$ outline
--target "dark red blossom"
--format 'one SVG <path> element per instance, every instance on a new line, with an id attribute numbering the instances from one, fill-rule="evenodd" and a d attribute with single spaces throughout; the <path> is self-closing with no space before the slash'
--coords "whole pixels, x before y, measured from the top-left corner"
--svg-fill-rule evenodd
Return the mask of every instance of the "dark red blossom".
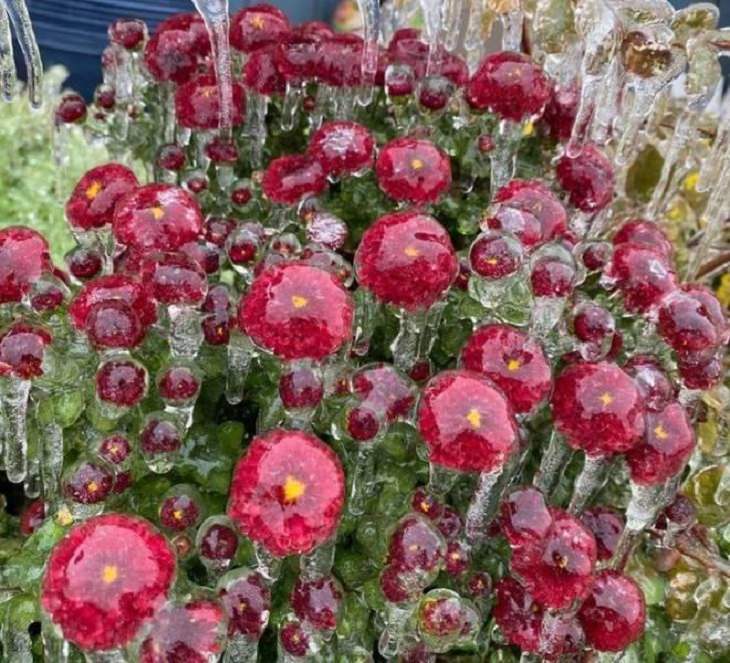
<path id="1" fill-rule="evenodd" d="M 254 281 L 249 291 L 243 298 L 239 307 L 239 325 L 257 344 L 284 359 L 321 359 L 336 352 L 351 336 L 354 310 L 350 296 L 333 275 L 320 269 L 299 263 L 283 263 L 264 270 Z"/>
<path id="2" fill-rule="evenodd" d="M 125 646 L 135 637 L 145 623 L 149 622 L 168 594 L 175 572 L 175 556 L 166 540 L 144 520 L 120 514 L 106 514 L 88 520 L 73 528 L 52 551 L 46 567 L 42 588 L 41 603 L 53 622 L 61 629 L 64 637 L 84 650 L 106 650 Z"/>
<path id="3" fill-rule="evenodd" d="M 295 205 L 307 196 L 320 194 L 327 188 L 327 181 L 325 171 L 317 159 L 309 155 L 292 155 L 277 158 L 270 163 L 264 174 L 262 182 L 262 190 L 269 200 L 275 203 L 285 205 Z"/>
<path id="4" fill-rule="evenodd" d="M 93 168 L 85 173 L 74 189 L 66 205 L 66 215 L 69 222 L 72 227 L 79 230 L 91 230 L 112 224 L 115 206 L 121 197 L 135 189 L 138 185 L 138 181 L 134 173 L 128 167 L 114 163 L 110 163 Z"/>
<path id="5" fill-rule="evenodd" d="M 567 367 L 556 379 L 552 402 L 552 410 L 556 428 L 565 435 L 569 444 L 592 455 L 600 455 L 626 452 L 638 443 L 644 431 L 644 404 L 635 382 L 615 364 L 608 362 L 574 364 Z"/>
<path id="6" fill-rule="evenodd" d="M 330 538 L 336 530 L 344 503 L 344 473 L 339 459 L 331 449 L 313 435 L 298 431 L 275 430 L 255 438 L 236 467 L 231 485 L 228 514 L 244 534 L 265 547 L 277 557 L 309 552 Z"/>
<path id="7" fill-rule="evenodd" d="M 202 231 L 203 220 L 201 211 L 195 199 L 183 189 L 172 185 L 160 184 L 150 184 L 141 187 L 121 199 L 117 205 L 113 221 L 113 231 L 116 239 L 122 244 L 143 253 L 153 250 L 164 251 L 174 251 L 186 243 L 195 240 Z"/>
<path id="8" fill-rule="evenodd" d="M 466 91 L 466 99 L 473 108 L 480 110 L 489 110 L 502 118 L 518 122 L 533 116 L 541 114 L 550 97 L 552 87 L 546 74 L 524 54 L 513 52 L 498 52 L 490 54 L 484 58 L 469 82 Z"/>
<path id="9" fill-rule="evenodd" d="M 468 340 L 462 351 L 461 359 L 463 367 L 481 374 L 493 381 L 505 393 L 516 413 L 530 412 L 549 395 L 552 384 L 550 365 L 539 343 L 521 331 L 507 325 L 494 324 L 484 326 L 476 330 Z"/>
<path id="10" fill-rule="evenodd" d="M 469 371 L 445 371 L 430 380 L 423 393 L 418 410 L 418 428 L 429 451 L 430 461 L 438 465 L 463 472 L 491 472 L 502 468 L 511 454 L 516 451 L 518 443 L 517 427 L 511 406 L 501 391 L 485 378 Z"/>
<path id="11" fill-rule="evenodd" d="M 396 212 L 379 218 L 365 233 L 355 254 L 355 267 L 359 283 L 384 302 L 411 311 L 427 309 L 442 297 L 457 275 L 458 263 L 448 232 L 432 217 L 418 212 Z"/>
<path id="12" fill-rule="evenodd" d="M 394 139 L 384 146 L 379 153 L 376 164 L 376 174 L 380 188 L 389 196 L 395 200 L 417 204 L 434 203 L 450 188 L 452 175 L 449 157 L 432 143 L 426 140 L 403 137 Z"/>
<path id="13" fill-rule="evenodd" d="M 179 87 L 175 95 L 175 107 L 177 120 L 181 126 L 198 130 L 212 130 L 218 127 L 220 116 L 220 102 L 218 86 L 214 75 L 202 74 L 193 78 Z M 233 102 L 231 112 L 231 121 L 234 126 L 242 124 L 245 112 L 245 94 L 242 84 L 234 82 L 232 88 Z"/>
<path id="14" fill-rule="evenodd" d="M 47 241 L 40 233 L 22 226 L 10 226 L 0 230 L 0 304 L 12 302 L 20 302 L 24 296 L 28 294 L 33 284 L 39 280 L 43 272 L 51 268 L 50 252 Z"/>

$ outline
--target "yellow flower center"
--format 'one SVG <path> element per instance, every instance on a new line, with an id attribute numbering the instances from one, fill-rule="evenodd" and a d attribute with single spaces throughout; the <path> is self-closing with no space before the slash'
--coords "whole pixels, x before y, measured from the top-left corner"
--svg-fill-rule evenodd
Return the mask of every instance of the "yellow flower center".
<path id="1" fill-rule="evenodd" d="M 601 402 L 605 406 L 609 406 L 614 400 L 613 396 L 607 392 L 604 392 L 600 397 Z"/>
<path id="2" fill-rule="evenodd" d="M 152 215 L 155 220 L 160 221 L 164 216 L 164 210 L 161 206 L 157 205 L 153 207 L 150 209 Z"/>
<path id="3" fill-rule="evenodd" d="M 113 583 L 118 577 L 118 567 L 115 565 L 108 565 L 103 568 L 102 575 L 102 579 L 104 583 L 109 584 Z"/>
<path id="4" fill-rule="evenodd" d="M 264 18 L 261 15 L 257 14 L 250 18 L 250 24 L 254 29 L 260 30 L 264 28 L 265 22 Z"/>
<path id="5" fill-rule="evenodd" d="M 308 304 L 308 299 L 302 296 L 294 295 L 291 299 L 292 304 L 296 309 L 300 309 L 304 307 Z"/>
<path id="6" fill-rule="evenodd" d="M 404 249 L 404 254 L 409 257 L 414 258 L 419 256 L 420 254 L 419 250 L 417 248 L 410 246 L 409 246 Z"/>
<path id="7" fill-rule="evenodd" d="M 421 159 L 417 158 L 414 158 L 411 162 L 411 167 L 416 171 L 420 170 L 424 167 L 424 163 Z"/>
<path id="8" fill-rule="evenodd" d="M 85 193 L 86 197 L 89 201 L 93 201 L 98 195 L 102 191 L 103 187 L 101 183 L 97 181 L 95 181 L 86 189 Z"/>
<path id="9" fill-rule="evenodd" d="M 659 439 L 661 440 L 665 440 L 669 437 L 668 432 L 663 428 L 664 427 L 660 424 L 655 427 L 654 432 L 655 436 Z"/>
<path id="10" fill-rule="evenodd" d="M 94 493 L 98 490 L 98 486 L 96 482 L 94 481 L 90 481 L 87 485 L 87 489 L 89 493 Z"/>
<path id="11" fill-rule="evenodd" d="M 481 425 L 481 416 L 479 412 L 475 409 L 471 409 L 466 416 L 466 418 L 470 424 L 474 429 L 478 429 Z"/>
<path id="12" fill-rule="evenodd" d="M 183 511 L 179 509 L 175 510 L 174 510 L 172 515 L 175 519 L 176 520 L 180 521 L 183 517 Z"/>
<path id="13" fill-rule="evenodd" d="M 291 475 L 287 476 L 283 486 L 283 492 L 284 502 L 288 504 L 294 503 L 303 496 L 306 490 L 306 485 Z"/>
<path id="14" fill-rule="evenodd" d="M 508 360 L 507 365 L 507 371 L 514 372 L 520 369 L 522 365 L 519 359 L 513 358 Z"/>

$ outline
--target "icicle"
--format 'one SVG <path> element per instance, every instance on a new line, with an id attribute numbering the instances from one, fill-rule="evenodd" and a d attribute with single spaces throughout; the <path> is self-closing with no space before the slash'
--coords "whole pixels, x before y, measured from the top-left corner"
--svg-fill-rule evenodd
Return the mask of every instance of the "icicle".
<path id="1" fill-rule="evenodd" d="M 3 647 L 4 659 L 16 663 L 33 663 L 34 659 L 32 652 L 32 642 L 27 628 L 20 628 L 16 625 L 14 625 L 8 620 L 3 629 Z"/>
<path id="2" fill-rule="evenodd" d="M 31 499 L 34 499 L 40 496 L 42 492 L 41 467 L 41 460 L 36 453 L 31 453 L 28 459 L 28 469 L 26 477 L 23 483 L 23 488 L 25 496 Z"/>
<path id="3" fill-rule="evenodd" d="M 0 2 L 0 89 L 5 101 L 11 101 L 15 94 L 15 90 L 17 81 L 13 53 L 12 37 L 9 18 L 5 7 Z"/>
<path id="4" fill-rule="evenodd" d="M 4 453 L 4 462 L 8 480 L 12 483 L 20 483 L 25 480 L 28 469 L 28 448 L 26 419 L 31 385 L 31 381 L 13 377 L 9 377 L 4 386 L 4 404 L 6 427 L 6 433 Z"/>
<path id="5" fill-rule="evenodd" d="M 681 49 L 674 48 L 670 51 L 671 59 L 665 70 L 650 78 L 642 78 L 634 75 L 631 85 L 634 93 L 632 102 L 624 113 L 626 121 L 616 149 L 616 161 L 620 166 L 628 163 L 638 144 L 637 137 L 642 126 L 649 115 L 661 91 L 683 72 L 686 65 L 686 57 Z"/>
<path id="6" fill-rule="evenodd" d="M 357 453 L 355 458 L 349 497 L 347 504 L 347 510 L 349 514 L 356 517 L 362 515 L 365 511 L 365 505 L 368 495 L 368 490 L 372 483 L 375 471 L 375 458 L 376 444 L 380 436 L 378 438 L 358 443 Z"/>
<path id="7" fill-rule="evenodd" d="M 254 543 L 254 552 L 256 560 L 256 570 L 263 578 L 268 583 L 274 583 L 279 577 L 281 570 L 282 560 L 274 556 L 264 547 L 258 543 Z"/>
<path id="8" fill-rule="evenodd" d="M 471 3 L 460 0 L 443 0 L 444 6 L 442 11 L 443 21 L 444 47 L 449 51 L 455 51 L 459 45 L 460 38 L 462 31 L 462 26 L 464 22 L 468 17 L 467 12 Z"/>
<path id="9" fill-rule="evenodd" d="M 696 123 L 699 118 L 697 113 L 687 108 L 679 118 L 665 154 L 659 181 L 654 189 L 651 200 L 647 208 L 647 218 L 652 219 L 656 218 L 657 214 L 664 209 L 667 201 L 667 194 L 671 193 L 671 188 L 668 189 L 674 169 L 680 158 L 686 151 L 690 139 L 696 128 Z"/>
<path id="10" fill-rule="evenodd" d="M 511 180 L 515 171 L 517 153 L 522 133 L 522 125 L 503 118 L 499 123 L 495 141 L 495 148 L 490 152 L 491 172 L 490 181 L 491 197 L 494 198 L 496 192 Z"/>
<path id="11" fill-rule="evenodd" d="M 196 307 L 187 305 L 169 305 L 168 310 L 170 325 L 169 343 L 172 356 L 182 358 L 195 358 L 204 339 L 200 314 Z"/>
<path id="12" fill-rule="evenodd" d="M 237 633 L 228 639 L 223 659 L 223 663 L 255 663 L 258 659 L 258 648 L 259 642 L 239 633 Z"/>
<path id="13" fill-rule="evenodd" d="M 697 191 L 703 193 L 711 190 L 720 173 L 724 159 L 723 158 L 730 148 L 730 94 L 726 94 L 723 98 L 721 116 L 717 128 L 717 132 L 710 153 L 702 162 L 696 187 Z"/>
<path id="14" fill-rule="evenodd" d="M 43 432 L 43 444 L 41 468 L 43 483 L 43 492 L 46 500 L 53 500 L 58 494 L 60 486 L 60 480 L 63 467 L 64 451 L 64 445 L 63 428 L 55 422 L 51 422 L 44 427 Z"/>
<path id="15" fill-rule="evenodd" d="M 372 336 L 375 330 L 379 309 L 379 303 L 370 291 L 361 288 L 356 291 L 355 298 L 362 298 L 356 307 L 354 330 L 352 346 L 352 352 L 358 356 L 364 356 L 368 353 Z"/>
<path id="16" fill-rule="evenodd" d="M 294 128 L 297 118 L 300 103 L 304 95 L 304 85 L 297 85 L 287 82 L 286 90 L 280 118 L 280 126 L 283 131 L 290 131 Z"/>
<path id="17" fill-rule="evenodd" d="M 502 50 L 520 52 L 522 49 L 522 42 L 524 15 L 522 9 L 520 0 L 490 0 L 490 6 L 493 11 L 498 14 L 502 27 Z"/>
<path id="18" fill-rule="evenodd" d="M 616 57 L 610 66 L 601 88 L 600 94 L 590 127 L 590 141 L 603 146 L 610 138 L 614 121 L 618 115 L 621 101 L 621 95 L 624 82 L 624 73 L 620 61 Z"/>
<path id="19" fill-rule="evenodd" d="M 568 510 L 572 514 L 580 514 L 585 508 L 595 494 L 603 485 L 607 477 L 607 471 L 611 463 L 611 459 L 606 456 L 596 456 L 586 455 L 584 459 L 584 465 L 574 485 L 573 493 Z"/>
<path id="20" fill-rule="evenodd" d="M 230 25 L 228 0 L 192 0 L 199 13 L 204 19 L 212 45 L 215 71 L 219 97 L 219 127 L 221 137 L 225 140 L 230 140 L 233 120 L 233 94 L 229 37 Z"/>
<path id="21" fill-rule="evenodd" d="M 257 168 L 262 166 L 263 160 L 263 149 L 266 142 L 267 134 L 266 118 L 269 100 L 266 96 L 257 93 L 251 90 L 248 95 L 247 100 L 247 111 L 248 115 L 247 128 L 251 143 L 251 159 L 253 167 Z"/>
<path id="22" fill-rule="evenodd" d="M 228 361 L 226 387 L 226 398 L 229 403 L 233 405 L 240 403 L 243 399 L 245 383 L 248 375 L 253 354 L 253 347 L 248 337 L 236 331 L 232 332 L 228 348 Z"/>
<path id="23" fill-rule="evenodd" d="M 539 469 L 533 480 L 533 485 L 537 488 L 547 497 L 552 493 L 560 478 L 572 455 L 573 451 L 565 442 L 560 434 L 553 430 L 548 446 L 542 457 Z"/>
<path id="24" fill-rule="evenodd" d="M 302 580 L 311 581 L 330 575 L 334 563 L 335 547 L 335 538 L 323 543 L 311 552 L 300 557 L 300 567 Z"/>
<path id="25" fill-rule="evenodd" d="M 429 310 L 413 313 L 402 311 L 398 313 L 400 324 L 399 332 L 390 347 L 393 357 L 393 364 L 401 371 L 408 373 L 419 360 L 427 356 L 430 352 L 436 337 L 436 332 L 445 306 L 445 302 L 436 302 Z"/>
<path id="26" fill-rule="evenodd" d="M 482 473 L 479 478 L 478 486 L 467 511 L 465 528 L 467 540 L 472 544 L 485 537 L 487 528 L 494 515 L 499 499 L 500 478 L 504 468 L 500 467 L 495 471 Z"/>
<path id="27" fill-rule="evenodd" d="M 43 69 L 38 45 L 33 31 L 29 14 L 24 0 L 4 0 L 7 12 L 13 25 L 16 37 L 20 45 L 26 67 L 28 78 L 28 94 L 30 102 L 35 108 L 39 107 L 42 101 L 42 89 Z"/>
<path id="28" fill-rule="evenodd" d="M 407 628 L 407 623 L 416 607 L 417 603 L 397 604 L 386 601 L 386 610 L 385 623 L 378 644 L 378 650 L 382 657 L 389 660 L 396 658 L 399 652 L 402 640 Z"/>
<path id="29" fill-rule="evenodd" d="M 442 36 L 442 0 L 418 0 L 423 18 L 425 30 L 425 36 L 429 47 L 426 71 L 426 75 L 432 75 L 440 72 L 440 66 L 443 50 L 441 38 Z"/>
<path id="30" fill-rule="evenodd" d="M 372 101 L 378 62 L 378 44 L 380 4 L 379 0 L 358 0 L 358 5 L 363 26 L 363 37 L 364 41 L 361 70 L 361 86 L 357 100 L 360 106 L 368 106 Z"/>
<path id="31" fill-rule="evenodd" d="M 105 651 L 91 652 L 85 652 L 85 659 L 87 663 L 129 663 L 130 659 L 124 651 L 119 649 Z"/>
<path id="32" fill-rule="evenodd" d="M 610 5 L 604 0 L 596 0 L 592 2 L 578 3 L 575 14 L 575 23 L 584 44 L 584 51 L 581 66 L 581 89 L 578 109 L 571 136 L 566 149 L 567 155 L 572 158 L 578 156 L 587 138 L 598 97 L 602 89 L 603 82 L 610 69 L 618 45 L 617 40 L 620 31 L 617 24 L 617 20 Z"/>
<path id="33" fill-rule="evenodd" d="M 472 0 L 469 4 L 469 10 L 468 21 L 464 39 L 464 50 L 467 55 L 467 60 L 471 73 L 475 70 L 481 60 L 487 41 L 484 28 L 484 17 L 487 11 L 486 0 Z"/>

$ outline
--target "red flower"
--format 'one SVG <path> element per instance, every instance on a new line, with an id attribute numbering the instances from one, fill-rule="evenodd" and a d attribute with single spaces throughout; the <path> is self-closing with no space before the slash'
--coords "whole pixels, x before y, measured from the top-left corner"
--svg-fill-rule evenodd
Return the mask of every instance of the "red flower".
<path id="1" fill-rule="evenodd" d="M 147 387 L 147 373 L 143 366 L 133 360 L 109 360 L 101 365 L 96 375 L 96 394 L 100 401 L 122 408 L 132 407 L 138 404 L 146 395 Z"/>
<path id="2" fill-rule="evenodd" d="M 552 87 L 551 96 L 542 114 L 542 121 L 546 124 L 553 139 L 563 142 L 570 138 L 577 113 L 579 101 L 579 94 L 577 86 L 570 84 L 566 86 L 556 85 Z"/>
<path id="3" fill-rule="evenodd" d="M 466 99 L 473 108 L 481 110 L 488 110 L 503 118 L 518 122 L 533 116 L 541 114 L 550 97 L 552 87 L 546 74 L 524 54 L 511 52 L 497 52 L 486 56 L 469 82 L 466 91 Z"/>
<path id="4" fill-rule="evenodd" d="M 312 135 L 309 145 L 309 153 L 319 160 L 328 176 L 340 176 L 357 173 L 371 166 L 373 161 L 374 141 L 372 136 L 367 128 L 355 122 L 339 121 L 326 122 Z"/>
<path id="5" fill-rule="evenodd" d="M 629 451 L 626 457 L 632 480 L 641 485 L 657 485 L 662 484 L 682 470 L 695 446 L 695 436 L 685 410 L 678 402 L 674 402 L 661 411 L 647 414 L 645 439 Z"/>
<path id="6" fill-rule="evenodd" d="M 69 476 L 63 481 L 63 493 L 70 500 L 79 504 L 99 504 L 107 498 L 113 487 L 114 477 L 106 467 L 87 462 L 83 462 L 75 468 Z"/>
<path id="7" fill-rule="evenodd" d="M 646 410 L 656 412 L 661 410 L 673 400 L 678 390 L 665 372 L 657 359 L 650 355 L 635 355 L 625 364 L 624 369 L 634 380 L 645 401 Z"/>
<path id="8" fill-rule="evenodd" d="M 175 556 L 165 539 L 144 520 L 120 514 L 106 514 L 86 521 L 75 527 L 54 548 L 48 561 L 42 586 L 41 603 L 53 622 L 60 627 L 64 637 L 84 650 L 107 650 L 125 646 L 136 636 L 143 624 L 152 618 L 167 596 L 175 573 Z"/>
<path id="9" fill-rule="evenodd" d="M 197 305 L 202 303 L 207 293 L 207 281 L 206 274 L 196 261 L 183 253 L 166 253 L 151 256 L 143 261 L 141 272 L 141 279 L 147 284 L 155 299 L 160 302 L 167 305 Z"/>
<path id="10" fill-rule="evenodd" d="M 146 328 L 141 322 L 137 314 L 130 305 L 120 300 L 112 300 L 96 304 L 92 306 L 87 317 L 85 330 L 89 339 L 95 347 L 103 349 L 120 348 L 132 348 L 138 346 L 144 338 Z"/>
<path id="11" fill-rule="evenodd" d="M 218 128 L 220 116 L 220 103 L 218 86 L 214 75 L 208 74 L 200 74 L 179 86 L 175 94 L 175 106 L 177 120 L 181 126 L 192 129 L 201 130 L 210 130 Z M 241 124 L 244 118 L 246 102 L 244 88 L 240 83 L 234 82 L 232 86 L 233 101 L 232 112 L 232 122 L 234 126 Z"/>
<path id="12" fill-rule="evenodd" d="M 635 219 L 624 222 L 614 236 L 612 241 L 615 247 L 627 243 L 637 246 L 643 246 L 658 252 L 665 256 L 668 260 L 673 254 L 673 248 L 671 243 L 664 232 L 656 223 L 641 219 Z"/>
<path id="13" fill-rule="evenodd" d="M 299 578 L 294 587 L 291 597 L 291 603 L 293 611 L 299 619 L 310 624 L 313 628 L 323 631 L 333 631 L 336 627 L 341 605 L 343 598 L 343 591 L 341 586 L 335 578 L 331 577 L 322 577 L 315 580 L 305 581 Z"/>
<path id="14" fill-rule="evenodd" d="M 238 50 L 248 53 L 252 53 L 263 47 L 282 42 L 288 37 L 291 31 L 291 27 L 286 15 L 274 6 L 262 4 L 245 8 L 234 14 L 231 20 L 230 38 L 232 46 Z"/>
<path id="15" fill-rule="evenodd" d="M 298 263 L 281 263 L 270 267 L 257 276 L 248 292 L 243 298 L 239 307 L 239 323 L 241 328 L 252 337 L 253 341 L 283 359 L 321 359 L 338 351 L 352 334 L 353 304 L 350 295 L 333 275 L 318 268 Z"/>
<path id="16" fill-rule="evenodd" d="M 692 284 L 684 284 L 681 289 L 668 295 L 662 302 L 659 312 L 658 330 L 667 343 L 680 354 L 685 355 L 714 349 L 726 343 L 728 328 L 722 307 L 716 297 L 708 289 Z"/>
<path id="17" fill-rule="evenodd" d="M 271 593 L 264 579 L 256 572 L 243 570 L 239 570 L 230 575 L 220 591 L 220 598 L 229 621 L 228 632 L 231 637 L 240 634 L 247 636 L 252 639 L 259 639 L 267 624 L 271 605 Z"/>
<path id="18" fill-rule="evenodd" d="M 641 636 L 644 630 L 646 618 L 646 611 L 643 593 L 633 580 L 615 571 L 605 569 L 597 575 L 589 596 L 579 610 L 578 617 L 585 632 L 588 644 L 600 651 L 621 651 Z"/>
<path id="19" fill-rule="evenodd" d="M 33 326 L 23 322 L 17 322 L 0 336 L 0 375 L 12 374 L 21 379 L 29 380 L 43 375 L 43 361 L 46 347 L 51 344 L 52 338 L 49 332 L 42 328 Z"/>
<path id="20" fill-rule="evenodd" d="M 626 452 L 637 444 L 644 431 L 644 407 L 643 400 L 633 380 L 615 364 L 608 362 L 574 364 L 567 367 L 556 380 L 551 404 L 556 428 L 565 435 L 568 443 L 575 448 L 580 448 L 590 455 L 602 455 Z"/>
<path id="21" fill-rule="evenodd" d="M 576 270 L 573 262 L 561 259 L 561 257 L 547 255 L 536 260 L 532 266 L 530 279 L 533 295 L 537 297 L 544 297 L 553 298 L 569 296 L 573 291 L 575 284 Z"/>
<path id="22" fill-rule="evenodd" d="M 314 435 L 298 431 L 288 431 L 279 429 L 255 438 L 236 467 L 231 487 L 228 514 L 246 536 L 265 547 L 273 554 L 280 557 L 310 552 L 331 537 L 336 530 L 344 503 L 344 473 L 339 459 L 333 451 Z"/>
<path id="23" fill-rule="evenodd" d="M 548 397 L 552 384 L 550 365 L 539 343 L 522 332 L 507 325 L 494 324 L 484 326 L 476 330 L 468 340 L 462 351 L 461 360 L 464 368 L 485 375 L 503 390 L 516 413 L 526 413 L 534 410 L 538 404 Z"/>
<path id="24" fill-rule="evenodd" d="M 196 48 L 196 41 L 194 35 L 187 31 L 179 29 L 171 29 L 162 31 L 158 30 L 147 43 L 144 53 L 144 62 L 151 75 L 159 82 L 173 82 L 179 84 L 187 82 L 197 70 L 198 64 L 198 54 Z"/>
<path id="25" fill-rule="evenodd" d="M 134 173 L 125 166 L 114 163 L 109 163 L 89 170 L 77 184 L 66 205 L 66 215 L 71 227 L 81 230 L 89 230 L 102 227 L 111 224 L 115 205 L 122 196 L 138 187 L 138 181 Z"/>
<path id="26" fill-rule="evenodd" d="M 27 505 L 23 510 L 20 516 L 19 528 L 22 535 L 28 537 L 38 530 L 45 520 L 47 508 L 43 500 L 37 499 Z"/>
<path id="27" fill-rule="evenodd" d="M 614 280 L 624 299 L 625 308 L 633 312 L 646 312 L 659 303 L 664 295 L 673 291 L 676 287 L 676 278 L 666 256 L 656 249 L 640 244 L 627 243 L 620 243 L 614 250 L 611 264 L 607 273 L 610 279 Z"/>
<path id="28" fill-rule="evenodd" d="M 597 549 L 595 539 L 589 530 L 574 517 L 558 509 L 551 509 L 553 522 L 546 536 L 534 543 L 529 543 L 514 549 L 511 560 L 511 569 L 521 577 L 525 586 L 536 601 L 548 608 L 561 609 L 568 607 L 574 600 L 585 597 L 590 589 L 597 556 Z"/>
<path id="29" fill-rule="evenodd" d="M 552 515 L 546 505 L 543 494 L 537 488 L 527 487 L 512 490 L 500 504 L 500 523 L 502 531 L 511 547 L 516 547 L 539 542 L 546 536 L 552 525 Z"/>
<path id="30" fill-rule="evenodd" d="M 497 191 L 494 201 L 498 206 L 494 215 L 487 221 L 490 228 L 506 230 L 516 235 L 526 247 L 532 247 L 559 238 L 567 231 L 567 212 L 562 204 L 551 190 L 540 181 L 515 179 Z"/>
<path id="31" fill-rule="evenodd" d="M 430 141 L 405 137 L 401 137 L 391 141 L 381 149 L 376 164 L 376 174 L 380 188 L 390 197 L 398 201 L 404 201 L 416 204 L 434 203 L 450 188 L 452 176 L 449 157 Z"/>
<path id="32" fill-rule="evenodd" d="M 266 96 L 283 95 L 286 90 L 286 81 L 277 67 L 275 57 L 276 49 L 274 45 L 260 48 L 249 54 L 243 69 L 243 79 L 246 86 L 259 94 Z"/>
<path id="33" fill-rule="evenodd" d="M 580 210 L 587 213 L 598 212 L 607 206 L 612 200 L 614 191 L 614 174 L 613 167 L 607 157 L 593 145 L 586 145 L 576 157 L 570 157 L 566 154 L 560 158 L 556 168 L 556 175 L 561 187 L 569 194 L 571 204 Z"/>
<path id="34" fill-rule="evenodd" d="M 435 575 L 444 563 L 447 547 L 444 539 L 435 525 L 429 520 L 418 514 L 410 514 L 401 519 L 392 535 L 388 550 L 387 564 L 392 568 L 402 572 L 418 572 Z"/>
<path id="35" fill-rule="evenodd" d="M 607 561 L 612 558 L 625 524 L 623 516 L 619 513 L 606 507 L 597 506 L 583 511 L 580 517 L 581 521 L 592 533 L 596 540 L 598 561 Z"/>
<path id="36" fill-rule="evenodd" d="M 79 330 L 88 329 L 88 322 L 92 309 L 98 305 L 113 302 L 119 302 L 125 305 L 136 314 L 145 329 L 156 321 L 156 305 L 148 289 L 138 281 L 131 277 L 120 274 L 102 276 L 86 283 L 82 289 L 72 301 L 69 307 L 69 314 L 74 327 Z"/>
<path id="37" fill-rule="evenodd" d="M 503 394 L 486 379 L 470 371 L 445 371 L 429 381 L 422 396 L 418 411 L 418 426 L 422 437 L 428 448 L 430 461 L 444 467 L 464 472 L 490 472 L 500 469 L 517 448 L 518 440 L 517 427 L 511 407 Z"/>
<path id="38" fill-rule="evenodd" d="M 469 250 L 469 264 L 473 272 L 486 279 L 497 280 L 504 278 L 516 272 L 522 264 L 523 256 L 523 248 L 518 240 L 499 231 L 490 231 L 479 235 L 475 240 Z"/>
<path id="39" fill-rule="evenodd" d="M 359 283 L 384 302 L 411 311 L 427 309 L 442 297 L 458 274 L 458 262 L 448 233 L 433 217 L 417 212 L 398 212 L 383 216 L 368 228 L 364 234 L 355 254 L 355 267 Z"/>
<path id="40" fill-rule="evenodd" d="M 266 197 L 274 203 L 286 205 L 296 205 L 303 198 L 313 195 L 318 195 L 326 189 L 327 183 L 325 171 L 318 160 L 309 155 L 291 155 L 277 158 L 270 163 L 264 174 L 261 187 Z"/>
<path id="41" fill-rule="evenodd" d="M 143 21 L 136 19 L 126 19 L 120 18 L 111 23 L 108 29 L 108 33 L 110 41 L 123 47 L 129 50 L 134 50 L 143 43 L 147 36 L 147 27 Z"/>
<path id="42" fill-rule="evenodd" d="M 40 278 L 44 271 L 52 269 L 48 243 L 42 235 L 35 231 L 22 226 L 11 226 L 0 230 L 0 304 L 12 302 L 20 302 L 24 295 L 28 294 L 33 284 Z"/>
<path id="43" fill-rule="evenodd" d="M 173 14 L 157 25 L 156 32 L 160 33 L 172 30 L 178 30 L 186 32 L 190 35 L 193 41 L 196 54 L 201 57 L 211 54 L 212 47 L 210 38 L 202 16 L 196 12 L 183 13 Z"/>
<path id="44" fill-rule="evenodd" d="M 362 75 L 363 41 L 358 35 L 345 33 L 337 34 L 322 42 L 320 49 L 320 56 L 317 63 L 317 79 L 323 83 L 337 87 L 355 87 L 361 84 Z"/>
<path id="45" fill-rule="evenodd" d="M 536 603 L 524 587 L 512 577 L 505 577 L 495 585 L 496 602 L 492 611 L 492 615 L 508 642 L 519 647 L 526 652 L 538 652 L 544 612 L 542 607 Z"/>
<path id="46" fill-rule="evenodd" d="M 187 663 L 206 663 L 212 659 L 217 659 L 223 649 L 225 633 L 225 615 L 219 603 L 209 600 L 195 600 L 179 605 L 171 604 L 164 607 L 157 615 L 152 625 L 152 630 L 141 645 L 139 663 L 169 663 L 176 661 Z"/>
<path id="47" fill-rule="evenodd" d="M 352 377 L 351 388 L 353 394 L 359 399 L 358 408 L 374 414 L 378 419 L 390 422 L 407 415 L 415 401 L 415 390 L 413 384 L 399 373 L 396 369 L 387 364 L 377 364 L 359 369 Z"/>
<path id="48" fill-rule="evenodd" d="M 287 81 L 294 83 L 299 83 L 306 80 L 315 79 L 318 73 L 321 54 L 321 39 L 308 36 L 294 35 L 276 45 L 275 60 L 277 68 Z"/>
<path id="49" fill-rule="evenodd" d="M 160 396 L 166 403 L 178 406 L 190 403 L 198 394 L 201 386 L 199 376 L 188 366 L 181 365 L 167 368 L 159 377 L 157 385 Z"/>
<path id="50" fill-rule="evenodd" d="M 202 231 L 203 221 L 202 213 L 195 198 L 181 188 L 164 184 L 149 184 L 141 187 L 121 199 L 117 205 L 113 221 L 113 230 L 115 238 L 122 244 L 144 254 L 152 250 L 165 251 L 174 251 L 186 243 L 195 240 Z"/>

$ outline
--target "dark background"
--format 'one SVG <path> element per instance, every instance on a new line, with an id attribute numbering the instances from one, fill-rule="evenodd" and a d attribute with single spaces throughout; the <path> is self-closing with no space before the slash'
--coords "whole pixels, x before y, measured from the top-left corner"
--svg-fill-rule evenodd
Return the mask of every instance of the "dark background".
<path id="1" fill-rule="evenodd" d="M 144 18 L 152 29 L 164 17 L 172 13 L 194 10 L 191 0 L 27 0 L 45 65 L 62 64 L 72 73 L 67 85 L 89 97 L 99 81 L 100 71 L 99 57 L 106 44 L 106 28 L 110 22 L 119 17 L 135 17 Z M 339 0 L 265 0 L 284 9 L 294 22 L 315 19 L 329 21 Z M 721 13 L 720 25 L 730 24 L 730 0 L 718 0 L 713 3 L 719 6 Z M 230 0 L 231 10 L 254 4 L 263 0 Z M 687 0 L 676 0 L 673 4 L 679 9 L 690 4 Z"/>

